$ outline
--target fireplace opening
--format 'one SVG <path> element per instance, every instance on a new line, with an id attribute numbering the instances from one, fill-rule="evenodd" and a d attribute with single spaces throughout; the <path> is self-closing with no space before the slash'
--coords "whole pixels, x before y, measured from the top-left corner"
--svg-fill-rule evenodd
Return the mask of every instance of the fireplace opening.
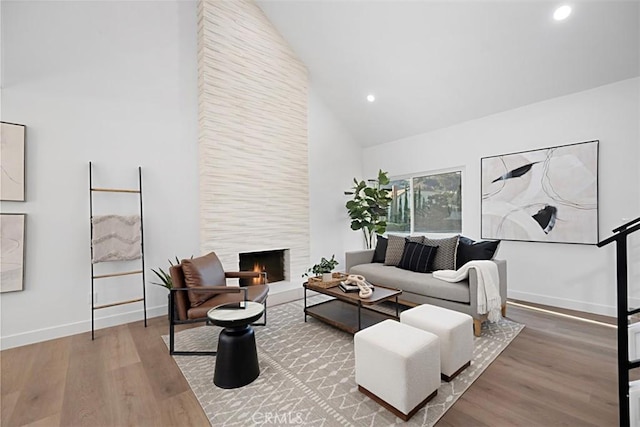
<path id="1" fill-rule="evenodd" d="M 239 267 L 240 271 L 251 271 L 266 272 L 268 283 L 273 283 L 285 280 L 285 254 L 286 250 L 272 250 L 246 253 L 240 253 L 239 258 Z M 240 279 L 239 286 L 247 286 L 251 284 L 255 284 L 260 283 L 261 278 L 254 278 L 250 279 Z"/>

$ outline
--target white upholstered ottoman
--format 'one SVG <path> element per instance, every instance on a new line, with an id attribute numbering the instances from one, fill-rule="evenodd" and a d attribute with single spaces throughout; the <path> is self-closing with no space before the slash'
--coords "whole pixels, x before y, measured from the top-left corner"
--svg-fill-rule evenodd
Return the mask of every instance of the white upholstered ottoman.
<path id="1" fill-rule="evenodd" d="M 355 377 L 359 390 L 405 421 L 410 418 L 432 398 L 436 395 L 440 384 L 440 359 L 439 340 L 436 335 L 392 320 L 385 320 L 382 322 L 357 332 L 354 336 L 355 368 Z"/>
<path id="2" fill-rule="evenodd" d="M 473 330 L 473 318 L 466 314 L 432 305 L 424 304 L 402 312 L 400 316 L 401 323 L 412 326 L 437 335 L 440 339 L 440 356 L 442 377 L 445 381 L 449 381 L 470 365 L 473 354 L 474 341 Z"/>

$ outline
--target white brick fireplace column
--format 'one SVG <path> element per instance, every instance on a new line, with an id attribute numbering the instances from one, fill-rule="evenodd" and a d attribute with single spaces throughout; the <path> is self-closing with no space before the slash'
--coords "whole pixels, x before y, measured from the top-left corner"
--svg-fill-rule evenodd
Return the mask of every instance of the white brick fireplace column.
<path id="1" fill-rule="evenodd" d="M 218 1 L 200 0 L 198 9 L 199 139 L 200 228 L 201 253 L 216 251 L 226 270 L 238 269 L 238 253 L 289 248 L 289 265 L 285 267 L 292 283 L 301 283 L 300 277 L 309 265 L 309 225 L 307 122 L 307 71 L 254 1 Z"/>

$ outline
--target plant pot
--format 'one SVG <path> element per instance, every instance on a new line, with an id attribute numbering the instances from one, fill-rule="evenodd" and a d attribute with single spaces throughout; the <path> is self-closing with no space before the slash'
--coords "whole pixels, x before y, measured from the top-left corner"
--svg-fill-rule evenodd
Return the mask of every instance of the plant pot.
<path id="1" fill-rule="evenodd" d="M 322 273 L 322 281 L 324 282 L 328 282 L 334 279 L 331 272 L 328 273 Z"/>

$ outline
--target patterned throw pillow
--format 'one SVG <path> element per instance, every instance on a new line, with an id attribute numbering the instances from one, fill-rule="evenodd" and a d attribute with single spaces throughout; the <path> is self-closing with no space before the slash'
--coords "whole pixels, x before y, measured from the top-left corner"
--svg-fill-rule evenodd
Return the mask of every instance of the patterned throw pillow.
<path id="1" fill-rule="evenodd" d="M 397 266 L 399 268 L 416 272 L 427 273 L 433 271 L 432 266 L 438 247 L 430 246 L 419 243 L 407 241 L 405 244 L 401 260 Z"/>
<path id="2" fill-rule="evenodd" d="M 387 265 L 397 266 L 400 261 L 402 257 L 403 252 L 405 243 L 405 237 L 397 235 L 388 235 L 387 250 L 386 252 L 384 264 Z M 407 238 L 413 242 L 422 243 L 423 236 L 412 236 Z"/>
<path id="3" fill-rule="evenodd" d="M 493 259 L 498 249 L 501 240 L 489 241 L 480 241 L 476 242 L 469 238 L 460 235 L 456 256 L 456 269 L 458 269 L 468 262 L 474 260 L 489 260 Z"/>
<path id="4" fill-rule="evenodd" d="M 425 235 L 423 243 L 432 246 L 437 246 L 438 248 L 433 264 L 433 270 L 456 270 L 456 253 L 458 244 L 459 236 L 457 235 L 449 238 L 437 239 L 428 238 Z"/>

